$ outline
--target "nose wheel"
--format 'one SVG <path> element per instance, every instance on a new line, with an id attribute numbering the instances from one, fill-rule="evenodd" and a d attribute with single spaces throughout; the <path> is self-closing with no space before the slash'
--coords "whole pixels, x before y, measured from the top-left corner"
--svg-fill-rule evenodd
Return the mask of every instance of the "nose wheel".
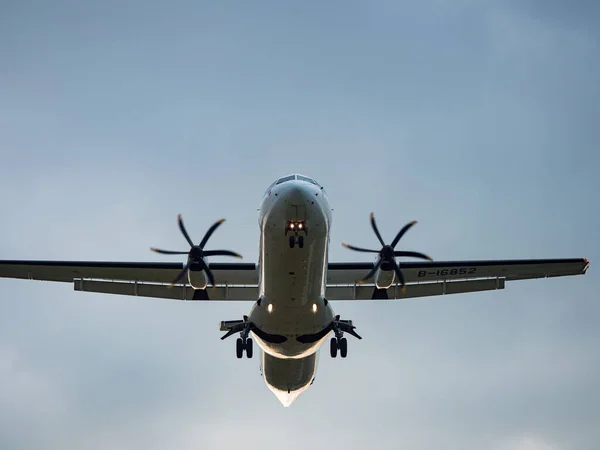
<path id="1" fill-rule="evenodd" d="M 289 244 L 290 248 L 294 248 L 297 244 L 299 248 L 304 248 L 304 236 L 295 236 L 293 235 L 289 237 Z"/>

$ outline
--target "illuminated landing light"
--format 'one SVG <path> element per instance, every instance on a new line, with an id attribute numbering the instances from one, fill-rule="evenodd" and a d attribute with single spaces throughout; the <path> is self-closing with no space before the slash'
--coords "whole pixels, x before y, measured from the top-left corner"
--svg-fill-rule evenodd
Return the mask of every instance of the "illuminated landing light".
<path id="1" fill-rule="evenodd" d="M 288 226 L 290 226 L 290 229 L 294 229 L 295 227 L 295 225 L 296 224 L 292 223 Z"/>
<path id="2" fill-rule="evenodd" d="M 268 304 L 268 305 L 267 309 L 269 313 L 271 313 L 273 309 L 273 305 L 272 304 Z"/>
<path id="3" fill-rule="evenodd" d="M 303 228 L 303 224 L 301 223 L 298 224 L 298 229 L 302 229 Z"/>
<path id="4" fill-rule="evenodd" d="M 313 313 L 316 313 L 317 311 L 317 304 L 315 303 L 313 303 L 312 308 Z"/>

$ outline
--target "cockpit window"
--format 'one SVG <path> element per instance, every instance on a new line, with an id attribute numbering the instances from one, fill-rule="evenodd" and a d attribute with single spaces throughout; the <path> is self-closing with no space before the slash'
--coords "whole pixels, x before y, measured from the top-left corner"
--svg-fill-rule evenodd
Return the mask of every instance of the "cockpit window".
<path id="1" fill-rule="evenodd" d="M 296 176 L 297 175 L 292 175 L 288 176 L 281 178 L 277 181 L 277 184 L 280 184 L 288 181 L 295 180 Z"/>
<path id="2" fill-rule="evenodd" d="M 297 179 L 299 180 L 308 182 L 312 184 L 317 185 L 317 183 L 312 179 L 301 175 L 297 175 Z"/>

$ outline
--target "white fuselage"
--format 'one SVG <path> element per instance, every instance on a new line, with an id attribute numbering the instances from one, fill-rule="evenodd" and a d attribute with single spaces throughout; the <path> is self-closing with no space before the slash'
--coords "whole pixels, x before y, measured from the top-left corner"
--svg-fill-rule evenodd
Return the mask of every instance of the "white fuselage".
<path id="1" fill-rule="evenodd" d="M 265 195 L 260 209 L 259 300 L 252 309 L 248 319 L 264 333 L 285 337 L 286 341 L 276 343 L 252 333 L 255 341 L 262 350 L 262 371 L 265 382 L 285 406 L 289 406 L 314 380 L 319 347 L 328 338 L 328 333 L 313 343 L 300 343 L 296 337 L 318 333 L 330 325 L 334 317 L 333 311 L 325 298 L 329 241 L 331 222 L 331 208 L 323 188 L 309 182 L 296 179 L 272 185 Z M 301 229 L 296 225 L 294 229 L 290 229 L 290 224 L 300 224 Z"/>

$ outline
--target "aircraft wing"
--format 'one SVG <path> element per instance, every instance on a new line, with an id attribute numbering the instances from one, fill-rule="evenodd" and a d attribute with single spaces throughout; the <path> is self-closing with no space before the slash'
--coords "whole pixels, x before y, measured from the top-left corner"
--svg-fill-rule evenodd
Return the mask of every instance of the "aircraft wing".
<path id="1" fill-rule="evenodd" d="M 255 263 L 212 263 L 208 265 L 216 278 L 216 289 L 196 290 L 187 285 L 177 285 L 171 289 L 167 287 L 183 267 L 183 263 L 66 261 L 0 261 L 0 277 L 72 283 L 75 290 L 100 293 L 186 300 L 238 301 L 255 301 L 258 297 L 258 269 Z M 407 283 L 407 290 L 403 293 L 397 284 L 386 290 L 376 289 L 373 284 L 357 285 L 356 281 L 360 279 L 373 267 L 373 263 L 328 263 L 326 295 L 327 300 L 395 299 L 503 289 L 506 281 L 584 274 L 589 266 L 588 259 L 548 259 L 540 260 L 445 261 L 437 262 L 402 263 L 401 267 Z"/>
<path id="2" fill-rule="evenodd" d="M 217 289 L 196 290 L 186 285 L 177 285 L 172 288 L 166 287 L 184 267 L 182 263 L 68 261 L 20 261 L 0 260 L 0 277 L 72 283 L 75 290 L 102 293 L 188 300 L 256 300 L 258 296 L 258 276 L 256 263 L 212 263 L 208 265 L 216 278 Z"/>
<path id="3" fill-rule="evenodd" d="M 329 300 L 395 299 L 503 289 L 507 281 L 577 275 L 584 275 L 589 265 L 588 259 L 575 259 L 497 260 L 416 262 L 399 264 L 407 285 L 404 294 L 398 285 L 393 285 L 387 290 L 377 289 L 373 283 L 360 285 L 356 283 L 370 271 L 374 263 L 329 263 L 328 283 L 325 297 Z"/>

